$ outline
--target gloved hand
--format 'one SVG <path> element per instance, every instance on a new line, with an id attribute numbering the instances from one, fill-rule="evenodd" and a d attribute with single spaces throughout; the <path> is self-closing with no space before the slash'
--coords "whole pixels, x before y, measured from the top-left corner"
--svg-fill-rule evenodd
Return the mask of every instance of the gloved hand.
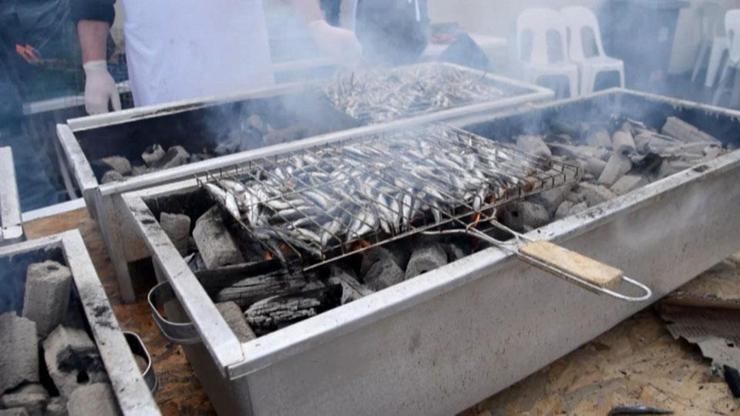
<path id="1" fill-rule="evenodd" d="M 109 101 L 115 111 L 121 110 L 121 104 L 119 94 L 114 80 L 108 71 L 106 61 L 100 60 L 98 61 L 91 61 L 84 64 L 83 67 L 86 77 L 85 91 L 84 96 L 86 110 L 88 114 L 100 114 L 109 112 Z"/>
<path id="2" fill-rule="evenodd" d="M 341 59 L 345 62 L 358 60 L 361 56 L 362 52 L 362 48 L 358 40 L 352 31 L 345 29 L 331 26 L 324 20 L 316 20 L 308 24 L 310 34 L 318 47 L 322 52 L 331 57 Z"/>

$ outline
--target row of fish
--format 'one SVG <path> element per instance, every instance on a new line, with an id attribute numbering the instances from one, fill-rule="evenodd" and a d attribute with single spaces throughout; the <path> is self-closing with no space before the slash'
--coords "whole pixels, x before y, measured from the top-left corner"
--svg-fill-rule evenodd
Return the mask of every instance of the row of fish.
<path id="1" fill-rule="evenodd" d="M 350 143 L 308 151 L 273 162 L 265 160 L 259 167 L 250 169 L 230 179 L 224 178 L 207 182 L 205 188 L 215 200 L 273 252 L 279 255 L 281 243 L 320 258 L 329 249 L 339 248 L 348 243 L 381 235 L 394 236 L 421 227 L 440 224 L 485 209 L 507 197 L 507 193 L 531 182 L 534 175 L 547 169 L 544 163 L 466 132 L 443 126 L 434 126 L 411 133 L 397 133 L 373 137 Z"/>
<path id="2" fill-rule="evenodd" d="M 430 63 L 389 69 L 381 69 L 339 74 L 334 81 L 325 87 L 325 92 L 334 106 L 355 118 L 375 122 L 381 122 L 393 120 L 406 116 L 444 109 L 504 97 L 506 94 L 485 77 L 468 70 L 440 64 Z"/>

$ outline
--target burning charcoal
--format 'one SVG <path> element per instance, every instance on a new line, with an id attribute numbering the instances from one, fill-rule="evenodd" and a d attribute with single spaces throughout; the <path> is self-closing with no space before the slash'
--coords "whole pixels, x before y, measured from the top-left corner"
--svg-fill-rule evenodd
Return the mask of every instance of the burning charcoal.
<path id="1" fill-rule="evenodd" d="M 76 388 L 71 394 L 68 400 L 67 406 L 67 410 L 70 416 L 116 416 L 119 414 L 114 395 L 110 385 L 106 383 L 95 383 Z"/>
<path id="2" fill-rule="evenodd" d="M 293 126 L 286 128 L 272 131 L 264 135 L 263 138 L 265 145 L 272 145 L 291 142 L 298 140 L 309 135 L 309 128 L 306 126 Z"/>
<path id="3" fill-rule="evenodd" d="M 589 183 L 579 183 L 579 188 L 583 195 L 588 206 L 591 207 L 599 204 L 609 200 L 615 198 L 616 196 L 612 191 L 602 185 L 598 185 Z"/>
<path id="4" fill-rule="evenodd" d="M 216 306 L 226 322 L 235 334 L 240 342 L 245 343 L 257 337 L 247 323 L 240 307 L 235 302 L 223 302 L 216 304 Z"/>
<path id="5" fill-rule="evenodd" d="M 643 176 L 639 175 L 625 175 L 616 182 L 611 188 L 612 192 L 613 192 L 617 195 L 623 195 L 643 186 L 647 184 L 647 180 Z"/>
<path id="6" fill-rule="evenodd" d="M 573 184 L 557 187 L 539 194 L 532 198 L 532 202 L 538 203 L 544 206 L 548 211 L 552 215 L 565 199 L 567 194 L 573 189 Z"/>
<path id="7" fill-rule="evenodd" d="M 115 182 L 120 182 L 125 181 L 125 177 L 123 176 L 118 172 L 114 170 L 109 170 L 111 171 L 106 172 L 101 179 L 101 184 L 107 184 Z"/>
<path id="8" fill-rule="evenodd" d="M 96 346 L 85 331 L 58 326 L 43 342 L 44 356 L 49 373 L 56 387 L 64 397 L 69 397 L 80 385 L 107 381 L 107 376 L 98 352 Z"/>
<path id="9" fill-rule="evenodd" d="M 360 275 L 363 276 L 368 273 L 369 269 L 377 262 L 382 260 L 387 257 L 390 257 L 400 268 L 404 268 L 408 260 L 408 254 L 404 253 L 408 250 L 399 248 L 392 250 L 385 247 L 375 247 L 363 253 L 360 270 Z"/>
<path id="10" fill-rule="evenodd" d="M 714 159 L 718 157 L 722 154 L 723 150 L 720 146 L 710 145 L 706 147 L 705 147 L 703 151 L 705 158 L 706 161 Z"/>
<path id="11" fill-rule="evenodd" d="M 588 206 L 586 202 L 582 202 L 572 206 L 569 211 L 568 215 L 574 215 L 579 213 L 588 209 Z"/>
<path id="12" fill-rule="evenodd" d="M 233 236 L 229 232 L 223 222 L 219 208 L 214 206 L 199 218 L 196 223 L 193 233 L 193 237 L 204 262 L 208 269 L 214 269 L 233 264 L 243 263 L 244 259 Z"/>
<path id="13" fill-rule="evenodd" d="M 448 262 L 447 254 L 440 244 L 426 244 L 414 250 L 411 256 L 406 269 L 405 278 L 409 279 L 439 268 L 447 264 Z"/>
<path id="14" fill-rule="evenodd" d="M 632 164 L 629 158 L 622 153 L 614 151 L 616 152 L 611 156 L 598 180 L 600 184 L 608 186 L 612 185 L 632 169 Z"/>
<path id="15" fill-rule="evenodd" d="M 141 156 L 147 166 L 152 167 L 156 165 L 162 160 L 165 155 L 164 149 L 158 144 L 153 145 L 148 147 Z"/>
<path id="16" fill-rule="evenodd" d="M 112 156 L 99 160 L 113 170 L 124 176 L 129 175 L 132 170 L 131 164 L 128 159 L 120 156 Z"/>
<path id="17" fill-rule="evenodd" d="M 17 316 L 11 312 L 0 315 L 0 394 L 25 382 L 39 382 L 38 346 L 36 324 L 31 320 Z"/>
<path id="18" fill-rule="evenodd" d="M 57 396 L 58 397 L 53 397 L 47 402 L 45 410 L 44 416 L 67 416 L 67 404 L 65 399 L 61 397 Z"/>
<path id="19" fill-rule="evenodd" d="M 453 262 L 467 256 L 466 251 L 460 244 L 453 243 L 449 243 L 444 245 L 445 251 L 450 262 Z"/>
<path id="20" fill-rule="evenodd" d="M 560 205 L 557 209 L 554 216 L 555 220 L 557 220 L 565 218 L 570 215 L 570 211 L 573 206 L 575 205 L 573 202 L 565 200 Z"/>
<path id="21" fill-rule="evenodd" d="M 41 263 L 35 263 L 30 265 L 27 270 L 22 316 L 35 322 L 39 337 L 43 339 L 55 328 L 59 325 L 67 310 L 71 291 L 72 277 L 70 270 L 60 263 L 53 261 L 48 261 Z"/>
<path id="22" fill-rule="evenodd" d="M 27 384 L 12 391 L 8 392 L 0 398 L 0 407 L 5 408 L 23 408 L 33 415 L 42 415 L 49 399 L 49 394 L 41 384 Z"/>
<path id="23" fill-rule="evenodd" d="M 703 132 L 694 126 L 675 117 L 668 117 L 660 132 L 666 135 L 671 136 L 685 143 L 707 142 L 721 145 L 720 141 L 710 135 Z"/>
<path id="24" fill-rule="evenodd" d="M 552 153 L 550 149 L 544 141 L 541 136 L 531 135 L 523 135 L 516 138 L 517 147 L 521 150 L 529 155 L 548 160 L 552 157 Z"/>
<path id="25" fill-rule="evenodd" d="M 519 201 L 508 204 L 502 212 L 503 216 L 503 222 L 508 226 L 516 230 L 524 230 L 525 227 L 538 228 L 545 225 L 550 222 L 550 215 L 545 207 L 539 204 L 527 201 Z"/>
<path id="26" fill-rule="evenodd" d="M 664 160 L 661 166 L 658 174 L 659 178 L 664 178 L 683 171 L 692 167 L 695 163 L 682 160 Z"/>
<path id="27" fill-rule="evenodd" d="M 378 291 L 390 286 L 397 284 L 403 281 L 405 277 L 404 272 L 390 251 L 382 247 L 378 247 L 365 253 L 362 266 L 361 271 L 365 285 L 374 291 Z"/>
<path id="28" fill-rule="evenodd" d="M 373 293 L 374 292 L 363 285 L 354 277 L 346 271 L 338 267 L 332 267 L 332 275 L 328 280 L 329 284 L 338 285 L 342 287 L 342 293 L 341 304 L 345 304 L 356 300 Z"/>
<path id="29" fill-rule="evenodd" d="M 160 216 L 160 225 L 182 256 L 187 253 L 190 233 L 191 220 L 189 216 L 181 214 L 172 214 L 163 212 Z"/>
<path id="30" fill-rule="evenodd" d="M 146 166 L 140 165 L 136 165 L 138 166 L 133 166 L 132 171 L 132 176 L 138 176 L 153 172 L 157 169 L 150 168 Z"/>
<path id="31" fill-rule="evenodd" d="M 607 165 L 607 163 L 600 159 L 592 157 L 582 159 L 581 164 L 585 172 L 591 175 L 596 178 L 600 177 Z"/>
<path id="32" fill-rule="evenodd" d="M 626 156 L 636 151 L 636 147 L 634 138 L 630 130 L 623 125 L 621 129 L 615 132 L 612 137 L 612 147 L 615 154 L 625 155 Z"/>
<path id="33" fill-rule="evenodd" d="M 303 289 L 306 285 L 306 281 L 304 277 L 297 275 L 274 274 L 252 277 L 248 277 L 238 281 L 229 286 L 216 291 L 214 301 L 219 303 L 224 302 L 233 301 L 242 308 L 246 308 L 258 301 L 265 298 L 278 295 L 282 295 Z M 204 287 L 209 291 L 209 285 L 207 281 L 203 281 Z"/>
<path id="34" fill-rule="evenodd" d="M 281 328 L 316 315 L 340 304 L 341 292 L 341 286 L 331 285 L 321 289 L 301 292 L 296 294 L 281 296 L 274 296 L 260 301 L 252 305 L 245 313 L 247 321 L 257 334 L 261 335 Z"/>
<path id="35" fill-rule="evenodd" d="M 174 146 L 169 148 L 165 155 L 157 162 L 155 164 L 156 169 L 166 169 L 181 166 L 188 163 L 190 155 L 184 147 L 180 146 Z"/>
<path id="36" fill-rule="evenodd" d="M 211 157 L 210 155 L 203 153 L 195 153 L 190 155 L 189 163 L 195 163 L 210 159 Z"/>
<path id="37" fill-rule="evenodd" d="M 611 137 L 606 129 L 601 129 L 594 131 L 586 137 L 586 142 L 589 146 L 596 147 L 612 147 L 612 142 Z"/>
<path id="38" fill-rule="evenodd" d="M 247 122 L 248 126 L 254 129 L 263 135 L 269 132 L 269 127 L 260 116 L 256 114 L 252 114 L 247 118 Z"/>

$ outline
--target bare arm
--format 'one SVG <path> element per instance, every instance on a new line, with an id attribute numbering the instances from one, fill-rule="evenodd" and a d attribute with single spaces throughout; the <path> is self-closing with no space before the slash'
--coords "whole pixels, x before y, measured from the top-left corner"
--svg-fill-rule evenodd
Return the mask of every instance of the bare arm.
<path id="1" fill-rule="evenodd" d="M 77 27 L 82 54 L 82 60 L 83 64 L 93 61 L 107 60 L 106 51 L 106 46 L 107 38 L 110 28 L 109 22 L 90 20 L 79 20 Z"/>

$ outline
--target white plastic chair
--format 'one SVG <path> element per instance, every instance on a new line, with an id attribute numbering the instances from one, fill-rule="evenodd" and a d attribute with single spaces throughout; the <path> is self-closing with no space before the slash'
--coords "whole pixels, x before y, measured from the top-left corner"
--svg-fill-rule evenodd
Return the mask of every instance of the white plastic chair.
<path id="1" fill-rule="evenodd" d="M 738 71 L 740 68 L 740 9 L 734 9 L 727 12 L 725 16 L 725 27 L 730 44 L 728 53 L 727 62 L 720 78 L 714 98 L 714 104 L 719 104 L 723 95 L 730 93 L 732 96 L 731 101 L 731 105 L 738 105 L 737 101 L 740 100 L 740 91 L 737 90 L 740 86 Z M 732 74 L 736 75 L 734 85 L 728 85 Z"/>
<path id="2" fill-rule="evenodd" d="M 526 80 L 533 83 L 541 83 L 544 77 L 567 77 L 569 88 L 569 96 L 578 96 L 578 67 L 567 59 L 567 32 L 565 23 L 560 13 L 554 10 L 545 8 L 532 8 L 522 12 L 517 21 L 517 46 L 518 56 L 523 65 L 523 75 Z"/>
<path id="3" fill-rule="evenodd" d="M 722 69 L 722 61 L 729 47 L 729 41 L 725 32 L 723 18 L 723 8 L 717 3 L 713 1 L 707 1 L 698 6 L 697 13 L 701 20 L 701 43 L 699 52 L 694 67 L 691 80 L 695 82 L 702 68 L 707 67 L 705 82 L 705 86 L 709 88 L 713 87 L 716 81 L 718 75 Z"/>
<path id="4" fill-rule="evenodd" d="M 569 52 L 570 59 L 578 64 L 580 71 L 580 94 L 585 95 L 594 92 L 597 78 L 599 74 L 615 72 L 619 74 L 620 87 L 625 87 L 625 79 L 624 62 L 618 59 L 608 57 L 604 51 L 599 24 L 597 18 L 590 9 L 578 6 L 562 8 L 561 12 L 566 22 L 568 30 Z"/>

